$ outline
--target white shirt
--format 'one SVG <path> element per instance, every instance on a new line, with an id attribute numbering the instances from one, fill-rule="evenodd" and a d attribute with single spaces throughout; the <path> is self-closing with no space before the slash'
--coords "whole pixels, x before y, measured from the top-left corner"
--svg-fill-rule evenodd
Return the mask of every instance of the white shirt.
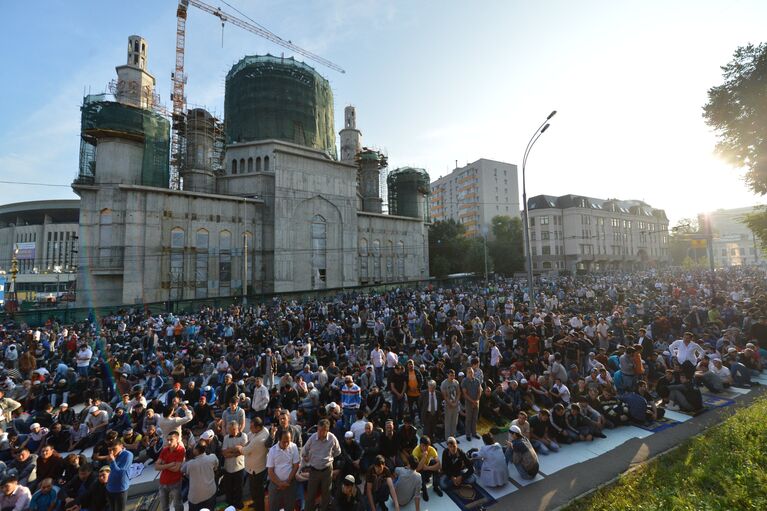
<path id="1" fill-rule="evenodd" d="M 387 368 L 392 368 L 396 366 L 398 362 L 398 357 L 396 353 L 392 351 L 389 351 L 386 356 L 386 362 Z"/>
<path id="2" fill-rule="evenodd" d="M 269 449 L 266 444 L 270 439 L 269 432 L 263 427 L 260 432 L 254 434 L 251 432 L 248 439 L 248 443 L 243 448 L 243 453 L 245 457 L 245 469 L 248 474 L 258 474 L 262 472 L 266 469 L 266 460 Z"/>
<path id="3" fill-rule="evenodd" d="M 359 443 L 361 437 L 365 430 L 365 426 L 368 421 L 364 418 L 354 422 L 350 427 L 350 432 L 351 430 L 354 434 L 355 441 Z"/>
<path id="4" fill-rule="evenodd" d="M 382 367 L 384 362 L 383 360 L 384 354 L 383 350 L 379 349 L 373 349 L 371 353 L 370 359 L 373 366 L 377 368 Z"/>
<path id="5" fill-rule="evenodd" d="M 292 442 L 283 450 L 277 442 L 269 449 L 266 460 L 266 468 L 273 468 L 276 476 L 283 481 L 287 481 L 294 465 L 300 462 L 299 450 L 296 444 Z"/>
<path id="6" fill-rule="evenodd" d="M 256 411 L 260 411 L 265 410 L 268 406 L 270 399 L 269 395 L 269 391 L 264 384 L 258 386 L 254 386 L 254 390 L 251 408 Z"/>
<path id="7" fill-rule="evenodd" d="M 93 354 L 91 349 L 86 347 L 86 350 L 79 350 L 76 357 L 77 359 L 77 367 L 88 367 L 90 363 Z"/>
<path id="8" fill-rule="evenodd" d="M 501 353 L 497 346 L 493 346 L 490 352 L 490 365 L 495 367 L 499 365 L 500 360 L 501 356 Z"/>
<path id="9" fill-rule="evenodd" d="M 690 361 L 693 365 L 697 365 L 698 359 L 704 355 L 704 350 L 696 343 L 692 341 L 688 344 L 685 344 L 683 340 L 680 339 L 675 341 L 669 346 L 669 350 L 681 365 L 686 361 Z"/>
<path id="10" fill-rule="evenodd" d="M 731 374 L 730 370 L 726 366 L 722 365 L 720 369 L 716 368 L 715 364 L 711 363 L 709 366 L 709 372 L 710 372 L 716 375 L 724 382 L 730 380 Z"/>

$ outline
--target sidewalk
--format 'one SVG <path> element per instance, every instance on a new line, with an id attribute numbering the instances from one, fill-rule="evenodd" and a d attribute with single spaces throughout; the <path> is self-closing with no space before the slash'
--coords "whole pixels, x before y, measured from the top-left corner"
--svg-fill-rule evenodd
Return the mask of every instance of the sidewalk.
<path id="1" fill-rule="evenodd" d="M 657 433 L 631 438 L 610 450 L 597 456 L 578 459 L 578 451 L 571 453 L 577 457 L 568 456 L 568 448 L 574 446 L 565 446 L 560 453 L 541 457 L 541 470 L 545 475 L 532 484 L 525 486 L 498 500 L 490 509 L 500 511 L 513 508 L 534 511 L 554 510 L 568 504 L 573 500 L 601 486 L 609 483 L 626 471 L 678 445 L 686 439 L 699 433 L 706 429 L 723 421 L 741 407 L 749 406 L 757 397 L 767 392 L 764 384 L 736 398 L 735 404 L 707 411 L 698 416 L 690 418 L 682 423 Z M 564 455 L 567 466 L 559 469 L 555 472 L 546 472 L 547 458 Z M 608 440 L 621 430 L 607 431 Z"/>

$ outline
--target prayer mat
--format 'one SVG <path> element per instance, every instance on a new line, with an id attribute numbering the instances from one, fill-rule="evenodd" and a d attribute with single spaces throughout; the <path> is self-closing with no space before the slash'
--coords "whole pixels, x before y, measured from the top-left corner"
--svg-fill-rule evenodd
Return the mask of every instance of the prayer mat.
<path id="1" fill-rule="evenodd" d="M 487 491 L 476 483 L 472 484 L 465 484 L 458 488 L 453 488 L 449 490 L 444 490 L 445 492 L 462 511 L 476 511 L 482 508 L 486 508 L 494 504 L 496 501 Z"/>
<path id="2" fill-rule="evenodd" d="M 673 419 L 666 417 L 644 424 L 634 423 L 633 425 L 639 428 L 655 433 L 665 430 L 680 424 L 680 422 Z"/>

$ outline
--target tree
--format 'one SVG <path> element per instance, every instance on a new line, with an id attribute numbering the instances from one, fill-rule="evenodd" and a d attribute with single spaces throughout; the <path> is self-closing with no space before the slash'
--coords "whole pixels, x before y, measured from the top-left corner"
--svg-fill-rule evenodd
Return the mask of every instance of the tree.
<path id="1" fill-rule="evenodd" d="M 708 90 L 708 103 L 703 108 L 703 115 L 708 125 L 712 127 L 719 137 L 716 147 L 716 152 L 733 166 L 746 169 L 745 182 L 751 190 L 761 195 L 767 194 L 767 42 L 756 45 L 750 44 L 737 48 L 733 55 L 733 60 L 721 68 L 723 72 L 724 83 Z M 746 216 L 744 222 L 761 241 L 762 246 L 767 245 L 767 211 L 763 208 Z"/>
<path id="2" fill-rule="evenodd" d="M 738 47 L 733 56 L 733 60 L 722 68 L 724 83 L 708 90 L 708 103 L 703 107 L 705 120 L 720 137 L 716 147 L 717 153 L 734 166 L 747 169 L 746 183 L 754 192 L 764 195 L 767 191 L 767 42 L 756 46 L 750 44 L 744 47 Z"/>
<path id="3" fill-rule="evenodd" d="M 522 221 L 518 218 L 513 218 L 503 215 L 492 217 L 491 224 L 491 231 L 493 234 L 493 240 L 488 243 L 488 251 L 496 272 L 504 276 L 510 276 L 516 272 L 523 271 L 525 259 L 523 246 Z"/>
<path id="4" fill-rule="evenodd" d="M 446 221 L 433 222 L 429 230 L 429 256 L 431 273 L 439 278 L 455 273 L 475 272 L 480 276 L 484 271 L 484 253 L 481 239 L 473 238 L 467 238 L 464 225 L 451 219 Z"/>
<path id="5" fill-rule="evenodd" d="M 685 266 L 685 259 L 690 258 L 691 251 L 690 242 L 690 236 L 699 232 L 698 220 L 694 218 L 682 218 L 677 223 L 670 231 L 669 240 L 669 251 L 673 266 Z"/>

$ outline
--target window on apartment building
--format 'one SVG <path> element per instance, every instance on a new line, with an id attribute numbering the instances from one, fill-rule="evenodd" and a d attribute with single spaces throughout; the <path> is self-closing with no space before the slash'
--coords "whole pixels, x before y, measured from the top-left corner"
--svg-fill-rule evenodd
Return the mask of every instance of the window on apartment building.
<path id="1" fill-rule="evenodd" d="M 549 216 L 541 216 L 540 219 L 540 224 L 543 225 L 548 225 L 550 220 Z"/>
<path id="2" fill-rule="evenodd" d="M 537 256 L 537 247 L 533 246 L 532 248 L 531 246 L 531 252 L 532 256 Z"/>
<path id="3" fill-rule="evenodd" d="M 541 234 L 541 239 L 544 240 L 549 240 L 550 238 L 550 231 L 542 231 Z"/>
<path id="4" fill-rule="evenodd" d="M 530 217 L 529 219 L 530 227 L 534 227 L 535 225 L 535 217 Z"/>
<path id="5" fill-rule="evenodd" d="M 530 234 L 531 241 L 536 241 L 536 233 L 535 231 L 531 231 Z"/>
<path id="6" fill-rule="evenodd" d="M 551 255 L 551 247 L 548 245 L 544 245 L 542 248 L 542 255 Z"/>

